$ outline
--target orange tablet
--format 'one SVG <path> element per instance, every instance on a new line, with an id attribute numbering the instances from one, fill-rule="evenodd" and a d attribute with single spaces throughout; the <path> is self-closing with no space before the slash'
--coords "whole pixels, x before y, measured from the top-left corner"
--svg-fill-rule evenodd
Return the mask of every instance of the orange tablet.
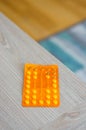
<path id="1" fill-rule="evenodd" d="M 24 77 L 24 82 L 22 98 L 22 106 L 27 107 L 55 107 L 59 106 L 60 102 L 59 84 L 58 71 L 58 66 L 56 65 L 43 65 L 29 64 L 25 64 Z"/>

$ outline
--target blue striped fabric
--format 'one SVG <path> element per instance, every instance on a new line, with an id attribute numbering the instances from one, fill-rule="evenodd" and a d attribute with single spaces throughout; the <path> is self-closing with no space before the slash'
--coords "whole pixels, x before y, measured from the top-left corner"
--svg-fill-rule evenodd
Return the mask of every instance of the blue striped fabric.
<path id="1" fill-rule="evenodd" d="M 58 33 L 43 40 L 39 42 L 40 44 L 41 45 L 57 58 L 65 65 L 74 72 L 80 76 L 81 76 L 81 78 L 85 76 L 86 78 L 86 21 L 83 22 L 78 24 L 62 32 Z M 85 79 L 84 81 L 86 81 Z"/>

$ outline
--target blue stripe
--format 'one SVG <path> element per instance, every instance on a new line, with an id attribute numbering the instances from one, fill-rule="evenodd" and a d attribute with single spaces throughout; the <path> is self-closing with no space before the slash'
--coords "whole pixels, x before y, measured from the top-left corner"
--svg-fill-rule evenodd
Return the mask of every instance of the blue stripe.
<path id="1" fill-rule="evenodd" d="M 41 41 L 40 40 L 40 44 L 52 54 L 57 58 L 65 65 L 69 68 L 74 72 L 76 72 L 78 70 L 83 68 L 83 65 L 77 61 L 75 60 L 77 59 L 75 59 L 61 48 L 53 42 L 48 39 L 45 40 Z"/>

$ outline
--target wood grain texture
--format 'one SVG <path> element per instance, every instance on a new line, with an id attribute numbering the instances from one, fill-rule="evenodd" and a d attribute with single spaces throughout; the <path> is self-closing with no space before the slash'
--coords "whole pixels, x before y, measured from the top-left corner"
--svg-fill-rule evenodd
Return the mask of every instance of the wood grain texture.
<path id="1" fill-rule="evenodd" d="M 86 101 L 86 85 L 77 78 L 74 73 L 73 73 L 68 69 L 58 60 L 43 48 L 32 39 L 9 20 L 1 14 L 0 15 L 0 128 L 7 130 L 13 129 L 16 130 L 37 130 L 46 124 L 58 118 L 61 114 L 66 112 L 70 109 L 72 109 L 76 106 L 81 103 L 85 103 Z M 25 63 L 29 63 L 48 64 L 58 64 L 59 68 L 60 91 L 61 97 L 61 103 L 60 107 L 56 108 L 23 108 L 21 105 L 22 92 L 23 80 L 23 73 L 24 65 Z"/>
<path id="2" fill-rule="evenodd" d="M 86 0 L 59 0 L 61 1 L 57 0 L 14 0 L 16 1 L 10 0 L 0 0 L 0 11 L 1 11 L 18 25 L 26 32 L 30 35 L 36 40 L 40 40 L 54 33 L 64 29 L 69 26 L 78 22 L 86 18 Z"/>
<path id="3" fill-rule="evenodd" d="M 85 130 L 86 128 L 86 103 L 84 104 L 80 104 L 72 109 L 72 110 L 67 111 L 67 112 L 62 114 L 55 120 L 49 123 L 44 126 L 42 127 L 44 128 L 39 128 L 39 130 Z"/>

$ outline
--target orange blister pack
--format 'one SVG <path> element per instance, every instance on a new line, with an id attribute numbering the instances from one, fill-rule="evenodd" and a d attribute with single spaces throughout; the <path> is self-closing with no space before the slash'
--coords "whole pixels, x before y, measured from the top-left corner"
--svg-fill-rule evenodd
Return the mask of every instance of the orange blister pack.
<path id="1" fill-rule="evenodd" d="M 24 82 L 22 98 L 22 106 L 27 107 L 55 107 L 59 106 L 60 102 L 59 84 L 58 71 L 58 66 L 56 65 L 45 65 L 29 64 L 25 64 L 24 75 Z"/>

